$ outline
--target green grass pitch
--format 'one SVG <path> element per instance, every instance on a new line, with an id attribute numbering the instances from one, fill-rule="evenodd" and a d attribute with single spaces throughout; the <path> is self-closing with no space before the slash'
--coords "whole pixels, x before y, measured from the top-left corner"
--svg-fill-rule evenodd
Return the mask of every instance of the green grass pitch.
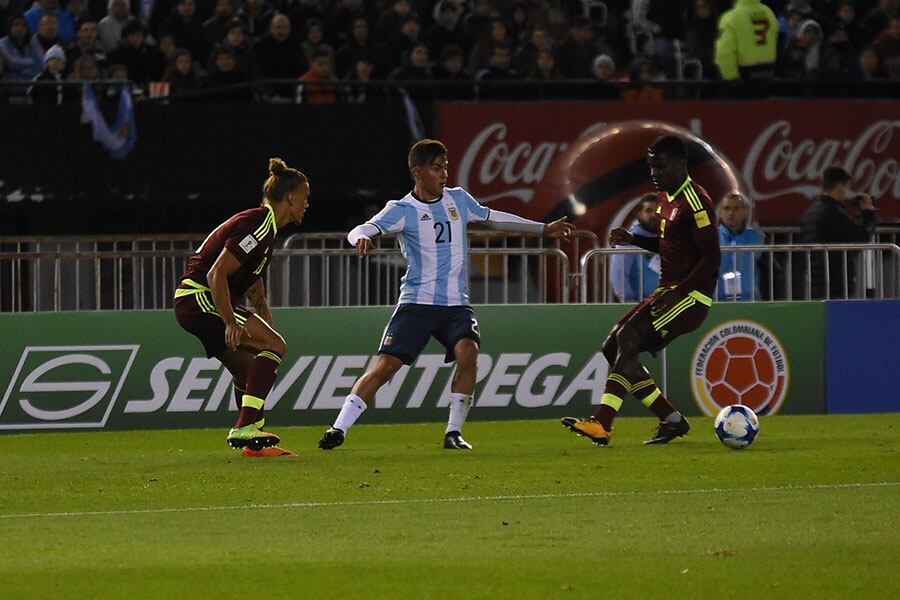
<path id="1" fill-rule="evenodd" d="M 711 419 L 694 418 L 692 434 L 667 446 L 641 446 L 653 423 L 647 419 L 619 419 L 612 446 L 601 450 L 552 421 L 472 422 L 465 428 L 473 453 L 441 450 L 442 424 L 391 426 L 357 425 L 340 449 L 326 453 L 314 447 L 322 428 L 277 428 L 285 447 L 298 452 L 297 458 L 246 459 L 225 447 L 223 430 L 80 433 L 0 436 L 0 538 L 5 543 L 0 564 L 0 599 L 258 598 L 262 599 L 375 598 L 547 599 L 554 598 L 899 598 L 900 582 L 900 413 L 891 415 L 763 418 L 760 436 L 749 450 L 730 451 L 715 440 Z"/>

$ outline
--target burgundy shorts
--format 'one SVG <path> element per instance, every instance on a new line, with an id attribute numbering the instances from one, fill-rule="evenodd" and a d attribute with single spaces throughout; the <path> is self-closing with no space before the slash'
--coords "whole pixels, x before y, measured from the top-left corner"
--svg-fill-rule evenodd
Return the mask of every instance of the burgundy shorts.
<path id="1" fill-rule="evenodd" d="M 210 293 L 206 291 L 175 298 L 173 304 L 173 308 L 177 321 L 182 328 L 199 339 L 203 345 L 208 358 L 219 357 L 228 349 L 225 343 L 225 323 L 215 310 Z M 239 305 L 232 308 L 238 323 L 242 325 L 254 314 L 247 308 Z"/>
<path id="2" fill-rule="evenodd" d="M 649 352 L 655 355 L 672 341 L 678 337 L 697 329 L 703 322 L 708 314 L 712 299 L 698 292 L 692 292 L 670 310 L 661 315 L 653 315 L 651 309 L 651 304 L 658 294 L 666 290 L 659 290 L 652 295 L 633 307 L 617 322 L 609 335 L 614 335 L 626 323 L 638 314 L 645 315 L 651 324 L 654 334 L 643 340 L 640 347 L 640 352 Z"/>

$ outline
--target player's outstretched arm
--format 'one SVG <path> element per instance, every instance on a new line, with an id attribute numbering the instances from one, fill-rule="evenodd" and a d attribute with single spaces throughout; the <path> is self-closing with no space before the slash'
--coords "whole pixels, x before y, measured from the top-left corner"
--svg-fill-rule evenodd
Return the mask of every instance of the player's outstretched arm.
<path id="1" fill-rule="evenodd" d="M 355 247 L 359 256 L 364 256 L 374 247 L 371 238 L 381 234 L 381 230 L 376 226 L 367 222 L 356 227 L 348 233 L 347 239 L 349 243 Z"/>
<path id="2" fill-rule="evenodd" d="M 496 210 L 490 210 L 486 220 L 481 222 L 485 228 L 493 230 L 516 233 L 523 233 L 535 235 L 541 235 L 553 238 L 566 238 L 575 227 L 564 219 L 560 219 L 548 224 L 524 218 L 514 214 Z"/>
<path id="3" fill-rule="evenodd" d="M 544 237 L 553 238 L 566 238 L 575 230 L 575 226 L 564 219 L 566 218 L 562 218 L 545 225 L 543 233 Z"/>

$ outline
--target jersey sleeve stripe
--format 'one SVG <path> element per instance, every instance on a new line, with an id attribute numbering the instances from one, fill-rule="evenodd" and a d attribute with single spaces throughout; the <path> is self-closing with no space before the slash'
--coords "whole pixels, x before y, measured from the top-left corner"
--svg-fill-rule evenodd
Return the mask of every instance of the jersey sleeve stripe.
<path id="1" fill-rule="evenodd" d="M 688 185 L 685 189 L 685 194 L 688 201 L 690 205 L 694 212 L 699 212 L 704 210 L 704 208 L 692 186 Z"/>

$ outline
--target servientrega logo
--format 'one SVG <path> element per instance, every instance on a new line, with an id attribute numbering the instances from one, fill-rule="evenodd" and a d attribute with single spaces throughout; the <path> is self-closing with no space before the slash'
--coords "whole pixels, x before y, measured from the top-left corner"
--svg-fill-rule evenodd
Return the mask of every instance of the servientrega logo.
<path id="1" fill-rule="evenodd" d="M 692 360 L 692 390 L 696 403 L 707 416 L 714 416 L 725 406 L 736 404 L 745 405 L 761 416 L 775 414 L 781 407 L 787 392 L 789 377 L 789 367 L 787 357 L 783 347 L 773 332 L 756 322 L 740 320 L 721 323 L 708 332 L 698 345 Z"/>
<path id="2" fill-rule="evenodd" d="M 110 414 L 139 348 L 139 345 L 93 345 L 89 346 L 29 346 L 24 349 L 0 404 L 0 429 L 103 428 Z"/>

